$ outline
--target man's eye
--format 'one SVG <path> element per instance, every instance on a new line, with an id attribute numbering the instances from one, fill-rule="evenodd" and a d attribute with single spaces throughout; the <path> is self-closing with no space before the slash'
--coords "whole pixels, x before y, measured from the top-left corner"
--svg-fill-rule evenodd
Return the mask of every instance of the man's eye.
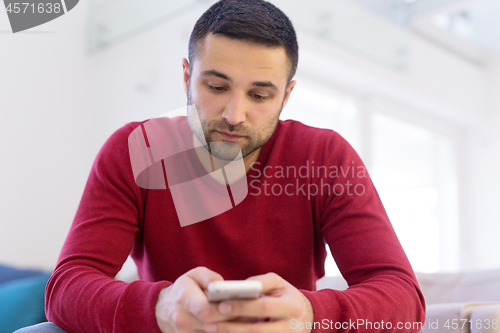
<path id="1" fill-rule="evenodd" d="M 223 87 L 208 85 L 209 89 L 210 89 L 217 92 L 222 92 L 224 89 L 224 87 Z"/>
<path id="2" fill-rule="evenodd" d="M 256 94 L 254 94 L 254 98 L 258 100 L 267 100 L 269 97 Z"/>

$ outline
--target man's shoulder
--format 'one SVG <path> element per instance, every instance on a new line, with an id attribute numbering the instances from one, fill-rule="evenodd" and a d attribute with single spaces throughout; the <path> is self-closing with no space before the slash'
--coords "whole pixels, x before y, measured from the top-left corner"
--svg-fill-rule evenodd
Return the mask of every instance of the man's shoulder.
<path id="1" fill-rule="evenodd" d="M 335 130 L 315 127 L 307 125 L 295 120 L 286 120 L 280 121 L 278 134 L 273 148 L 277 148 L 288 154 L 293 151 L 293 158 L 299 159 L 304 158 L 308 159 L 321 158 L 327 158 L 333 155 L 341 157 L 346 154 L 356 153 L 351 145 Z"/>
<path id="2" fill-rule="evenodd" d="M 160 129 L 172 131 L 181 131 L 187 124 L 187 118 L 184 116 L 171 117 L 173 118 L 165 117 L 157 117 L 139 121 L 134 121 L 127 123 L 118 129 L 111 135 L 110 139 L 114 137 L 121 138 L 130 136 L 131 133 L 139 127 L 142 127 L 146 133 L 155 130 Z"/>
<path id="3" fill-rule="evenodd" d="M 187 124 L 187 116 L 179 116 L 171 117 L 161 116 L 159 117 L 149 118 L 144 120 L 138 121 L 134 121 L 127 123 L 116 131 L 130 132 L 139 126 L 149 126 L 161 124 L 161 125 L 166 126 L 173 128 L 178 128 Z"/>
<path id="4" fill-rule="evenodd" d="M 337 132 L 332 129 L 321 128 L 310 126 L 296 120 L 280 120 L 280 124 L 278 136 L 281 140 L 285 140 L 288 142 L 294 142 L 301 143 L 301 145 L 312 144 L 329 144 L 332 140 L 339 141 L 344 141 L 342 137 Z"/>
<path id="5" fill-rule="evenodd" d="M 306 136 L 312 136 L 323 135 L 330 136 L 338 134 L 334 130 L 330 129 L 315 127 L 305 124 L 297 120 L 289 119 L 285 120 L 280 120 L 280 126 L 282 130 L 286 131 L 287 134 L 291 134 L 293 133 Z"/>
<path id="6" fill-rule="evenodd" d="M 135 121 L 127 123 L 113 132 L 108 138 L 102 147 L 100 153 L 104 153 L 116 155 L 128 155 L 130 143 L 131 144 L 130 140 L 135 137 L 131 133 L 143 132 L 138 135 L 146 140 L 146 144 L 148 147 L 151 140 L 158 136 L 158 133 L 163 131 L 175 135 L 180 133 L 186 129 L 187 123 L 186 117 L 179 116 L 174 118 L 160 117 L 152 118 L 140 121 Z"/>

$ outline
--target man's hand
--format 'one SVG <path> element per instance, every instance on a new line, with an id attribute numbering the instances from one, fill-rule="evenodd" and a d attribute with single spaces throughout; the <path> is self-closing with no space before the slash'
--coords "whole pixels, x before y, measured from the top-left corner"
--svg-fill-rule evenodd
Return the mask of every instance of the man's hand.
<path id="1" fill-rule="evenodd" d="M 159 294 L 155 310 L 158 326 L 163 333 L 198 332 L 264 332 L 268 333 L 275 332 L 309 332 L 310 330 L 297 331 L 291 327 L 291 320 L 295 319 L 297 323 L 302 323 L 313 322 L 313 311 L 310 302 L 302 293 L 281 277 L 274 273 L 252 277 L 248 279 L 261 281 L 263 285 L 262 293 L 264 297 L 252 300 L 230 300 L 217 303 L 209 303 L 205 293 L 210 282 L 223 280 L 222 276 L 204 267 L 198 267 L 179 277 L 174 284 L 162 290 Z"/>
<path id="2" fill-rule="evenodd" d="M 225 320 L 227 316 L 220 314 L 215 303 L 209 303 L 205 292 L 210 282 L 223 280 L 221 275 L 204 267 L 198 267 L 193 269 L 181 276 L 170 286 L 162 290 L 158 297 L 155 309 L 155 313 L 158 326 L 163 333 L 198 332 L 205 332 L 203 329 L 204 325 L 208 320 L 215 321 Z"/>
<path id="3" fill-rule="evenodd" d="M 221 315 L 226 316 L 227 321 L 220 321 L 219 315 L 212 318 L 206 317 L 210 322 L 203 326 L 204 331 L 209 332 L 231 333 L 256 332 L 269 333 L 274 332 L 278 333 L 291 332 L 310 332 L 310 330 L 304 329 L 300 331 L 291 327 L 291 320 L 295 319 L 297 323 L 303 323 L 305 328 L 307 321 L 312 324 L 314 319 L 312 306 L 309 300 L 297 289 L 281 277 L 274 273 L 268 273 L 268 274 L 252 277 L 248 279 L 262 281 L 263 287 L 262 293 L 266 296 L 253 300 L 229 300 L 218 303 L 218 311 Z"/>

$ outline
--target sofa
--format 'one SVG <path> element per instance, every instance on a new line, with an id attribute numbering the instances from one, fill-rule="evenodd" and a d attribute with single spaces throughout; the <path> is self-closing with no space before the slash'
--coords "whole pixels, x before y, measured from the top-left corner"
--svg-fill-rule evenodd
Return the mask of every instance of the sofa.
<path id="1" fill-rule="evenodd" d="M 439 333 L 443 332 L 450 333 L 500 333 L 500 269 L 486 271 L 451 273 L 416 273 L 426 302 L 426 318 L 421 333 Z M 317 289 L 330 288 L 340 290 L 344 290 L 348 288 L 346 281 L 340 276 L 324 277 L 317 282 Z"/>
<path id="2" fill-rule="evenodd" d="M 11 333 L 19 328 L 39 323 L 45 321 L 44 304 L 44 299 L 45 287 L 51 273 L 38 270 L 28 269 L 22 269 L 6 265 L 0 265 L 0 333 Z"/>

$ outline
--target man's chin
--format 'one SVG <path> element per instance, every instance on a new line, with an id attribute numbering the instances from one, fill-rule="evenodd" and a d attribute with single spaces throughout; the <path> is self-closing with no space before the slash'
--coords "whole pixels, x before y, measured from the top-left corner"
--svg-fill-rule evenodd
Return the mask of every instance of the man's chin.
<path id="1" fill-rule="evenodd" d="M 224 160 L 229 161 L 238 160 L 243 157 L 242 150 L 236 143 L 223 141 L 212 141 L 208 144 L 210 145 L 210 153 L 215 157 Z"/>

